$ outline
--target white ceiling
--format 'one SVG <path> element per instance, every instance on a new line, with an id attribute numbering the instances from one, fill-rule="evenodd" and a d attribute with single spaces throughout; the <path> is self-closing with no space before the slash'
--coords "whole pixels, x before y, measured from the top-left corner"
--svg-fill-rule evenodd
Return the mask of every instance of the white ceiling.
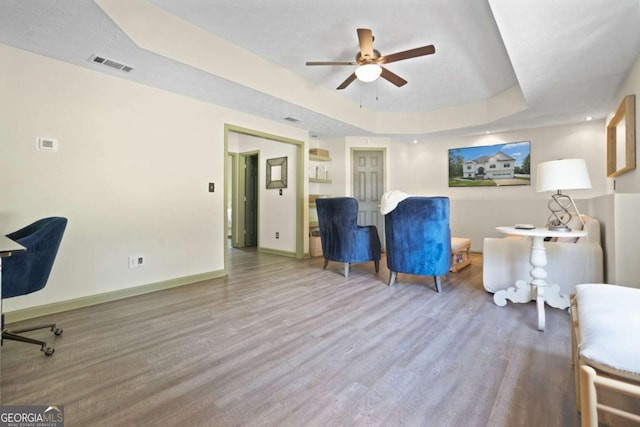
<path id="1" fill-rule="evenodd" d="M 322 138 L 378 134 L 423 141 L 439 137 L 570 123 L 589 117 L 605 118 L 616 91 L 640 53 L 640 0 L 540 0 L 533 2 L 510 0 L 334 0 L 312 1 L 278 0 L 102 0 L 3 0 L 0 4 L 0 42 L 74 64 L 275 120 L 294 117 L 301 121 L 295 124 Z M 198 27 L 193 30 L 208 32 L 231 43 L 231 56 L 207 49 L 194 38 L 178 48 L 210 59 L 209 64 L 237 61 L 239 69 L 255 69 L 250 82 L 216 69 L 216 65 L 204 67 L 165 53 L 162 48 L 143 47 L 123 21 L 150 27 L 159 39 L 172 31 L 162 20 L 136 15 L 136 7 L 159 9 Z M 398 119 L 415 120 L 415 115 L 459 111 L 462 118 L 466 106 L 484 102 L 514 89 L 524 100 L 527 107 L 480 122 L 467 123 L 465 128 L 442 126 L 419 133 L 382 132 L 360 120 L 352 120 L 319 106 L 320 101 L 335 105 L 335 111 L 363 111 L 372 116 L 389 114 Z M 334 90 L 353 70 L 346 66 L 306 67 L 305 61 L 351 61 L 358 50 L 356 28 L 372 28 L 375 38 L 374 47 L 384 55 L 429 44 L 436 45 L 436 54 L 390 64 L 386 67 L 410 82 L 399 89 L 383 79 L 369 84 L 356 81 L 343 91 Z M 134 71 L 127 74 L 87 61 L 93 53 L 133 66 Z M 104 12 L 112 3 L 124 7 L 125 21 Z M 300 94 L 309 90 L 315 95 L 307 101 Z M 271 70 L 281 71 L 272 78 Z"/>

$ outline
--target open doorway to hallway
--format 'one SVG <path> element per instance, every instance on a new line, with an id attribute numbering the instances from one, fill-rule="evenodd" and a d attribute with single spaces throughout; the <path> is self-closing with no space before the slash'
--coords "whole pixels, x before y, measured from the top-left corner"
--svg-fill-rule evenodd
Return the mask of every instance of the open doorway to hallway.
<path id="1" fill-rule="evenodd" d="M 243 247 L 255 247 L 258 243 L 258 194 L 259 190 L 258 183 L 258 164 L 259 154 L 242 154 L 240 157 L 240 163 L 244 168 L 244 185 L 242 186 L 243 196 L 243 203 L 241 203 L 244 214 L 243 228 L 242 232 L 244 236 L 244 242 Z"/>
<path id="2" fill-rule="evenodd" d="M 251 152 L 241 153 L 229 152 L 227 158 L 227 168 L 226 185 L 227 195 L 226 199 L 227 211 L 227 235 L 230 245 L 237 248 L 258 246 L 258 204 L 260 187 L 258 174 L 259 166 L 259 152 Z"/>
<path id="3" fill-rule="evenodd" d="M 306 176 L 304 172 L 304 142 L 228 125 L 225 125 L 225 154 L 227 152 L 225 197 L 229 219 L 227 234 L 231 235 L 229 243 L 235 248 L 256 247 L 258 251 L 272 253 L 299 258 L 304 256 L 305 250 L 303 237 L 306 232 L 303 219 L 305 213 L 304 180 Z M 284 169 L 285 185 L 277 188 L 267 185 L 267 170 L 269 161 L 284 159 Z M 227 255 L 225 250 L 225 271 L 227 267 Z"/>

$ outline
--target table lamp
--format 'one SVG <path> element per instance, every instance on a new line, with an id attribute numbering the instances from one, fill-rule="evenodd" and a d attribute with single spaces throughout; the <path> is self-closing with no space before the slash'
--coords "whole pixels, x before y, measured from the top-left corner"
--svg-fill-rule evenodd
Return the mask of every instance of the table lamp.
<path id="1" fill-rule="evenodd" d="M 591 184 L 585 160 L 583 159 L 563 159 L 539 163 L 537 167 L 537 184 L 536 189 L 538 192 L 551 191 L 558 191 L 552 197 L 548 204 L 551 214 L 548 218 L 548 222 L 547 226 L 549 230 L 558 231 L 572 231 L 568 225 L 571 221 L 572 215 L 568 208 L 572 206 L 584 226 L 582 219 L 573 199 L 568 194 L 562 194 L 562 190 L 587 189 L 591 189 Z"/>

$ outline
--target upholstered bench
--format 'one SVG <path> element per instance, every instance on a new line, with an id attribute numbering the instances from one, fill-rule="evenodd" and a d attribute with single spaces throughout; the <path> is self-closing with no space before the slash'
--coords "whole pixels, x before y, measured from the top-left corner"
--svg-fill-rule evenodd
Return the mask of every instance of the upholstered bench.
<path id="1" fill-rule="evenodd" d="M 451 252 L 452 258 L 451 263 L 450 272 L 457 272 L 471 263 L 470 254 L 471 239 L 466 238 L 451 237 Z"/>
<path id="2" fill-rule="evenodd" d="M 598 410 L 603 417 L 617 416 L 640 422 L 640 289 L 604 284 L 581 284 L 576 286 L 576 293 L 571 297 L 572 352 L 575 369 L 576 393 L 576 405 L 582 416 L 582 426 L 598 426 Z M 604 403 L 600 395 L 607 392 L 607 399 Z"/>

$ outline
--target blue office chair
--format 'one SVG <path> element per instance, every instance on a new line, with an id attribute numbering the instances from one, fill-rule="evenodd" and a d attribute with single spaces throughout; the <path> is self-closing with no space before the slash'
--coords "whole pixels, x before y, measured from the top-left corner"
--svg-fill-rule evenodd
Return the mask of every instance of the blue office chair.
<path id="1" fill-rule="evenodd" d="M 448 197 L 410 197 L 398 203 L 397 207 L 385 216 L 385 230 L 387 263 L 390 273 L 388 285 L 393 285 L 398 273 L 434 276 L 437 291 L 441 293 L 441 276 L 448 276 L 451 259 L 450 207 Z"/>
<path id="2" fill-rule="evenodd" d="M 327 267 L 329 260 L 344 263 L 344 275 L 348 278 L 349 264 L 370 261 L 374 261 L 375 271 L 379 273 L 379 264 L 381 257 L 381 245 L 376 226 L 357 226 L 358 204 L 356 198 L 346 197 L 336 197 L 332 198 L 316 198 L 316 204 L 324 262 L 323 269 Z"/>
<path id="3" fill-rule="evenodd" d="M 2 263 L 2 298 L 10 298 L 28 294 L 40 290 L 46 285 L 66 227 L 67 219 L 59 217 L 52 217 L 42 219 L 6 236 L 25 247 L 26 251 L 16 252 L 10 257 L 5 258 Z M 40 329 L 48 328 L 57 336 L 61 335 L 63 330 L 56 327 L 56 324 L 48 324 L 14 330 L 4 330 L 4 313 L 2 319 L 2 340 L 12 340 L 40 345 L 45 355 L 52 355 L 56 349 L 48 346 L 46 342 L 26 337 L 18 334 Z"/>

